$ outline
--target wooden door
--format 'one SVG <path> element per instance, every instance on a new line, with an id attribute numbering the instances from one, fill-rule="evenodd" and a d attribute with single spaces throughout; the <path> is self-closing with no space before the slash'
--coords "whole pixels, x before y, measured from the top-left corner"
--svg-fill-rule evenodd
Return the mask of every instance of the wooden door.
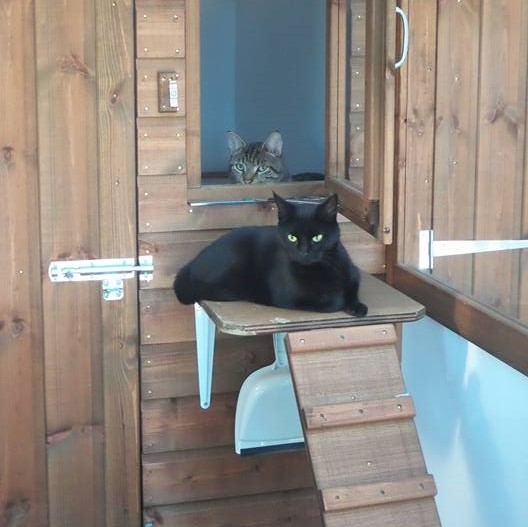
<path id="1" fill-rule="evenodd" d="M 329 2 L 328 44 L 327 113 L 327 190 L 338 193 L 340 205 L 344 214 L 380 239 L 385 244 L 392 244 L 393 226 L 393 184 L 394 124 L 396 64 L 396 1 L 379 1 L 351 0 L 346 2 Z"/>
<path id="2" fill-rule="evenodd" d="M 140 519 L 138 424 L 137 287 L 133 280 L 127 282 L 124 301 L 103 302 L 100 282 L 52 284 L 47 275 L 48 264 L 55 260 L 105 258 L 136 255 L 136 236 L 133 29 L 133 6 L 129 1 L 69 0 L 60 3 L 37 0 L 4 3 L 0 17 L 1 50 L 3 63 L 0 141 L 3 151 L 0 180 L 1 225 L 0 246 L 2 257 L 1 282 L 5 289 L 0 302 L 0 434 L 2 441 L 0 464 L 0 524 L 43 526 L 138 526 Z"/>

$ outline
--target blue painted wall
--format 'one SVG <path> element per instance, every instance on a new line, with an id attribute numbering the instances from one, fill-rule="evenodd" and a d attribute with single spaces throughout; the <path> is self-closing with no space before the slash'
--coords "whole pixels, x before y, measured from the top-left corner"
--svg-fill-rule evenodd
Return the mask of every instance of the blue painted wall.
<path id="1" fill-rule="evenodd" d="M 264 140 L 273 129 L 281 130 L 285 142 L 284 157 L 292 173 L 306 171 L 324 171 L 325 158 L 326 4 L 324 0 L 221 0 L 202 0 L 201 22 L 202 26 L 202 51 L 201 55 L 202 87 L 202 162 L 204 171 L 225 170 L 227 158 L 225 131 L 232 128 L 248 141 Z"/>
<path id="2" fill-rule="evenodd" d="M 416 422 L 428 468 L 435 477 L 438 489 L 437 503 L 443 527 L 528 527 L 528 378 L 432 320 L 427 318 L 419 322 L 404 325 L 403 338 L 403 369 L 406 385 L 414 399 L 417 409 Z"/>
<path id="3" fill-rule="evenodd" d="M 202 36 L 200 49 L 201 59 L 201 129 L 202 151 L 202 171 L 225 171 L 227 160 L 227 149 L 225 139 L 225 131 L 235 128 L 235 62 L 236 40 L 230 36 L 236 35 L 236 0 L 201 0 L 200 26 Z"/>

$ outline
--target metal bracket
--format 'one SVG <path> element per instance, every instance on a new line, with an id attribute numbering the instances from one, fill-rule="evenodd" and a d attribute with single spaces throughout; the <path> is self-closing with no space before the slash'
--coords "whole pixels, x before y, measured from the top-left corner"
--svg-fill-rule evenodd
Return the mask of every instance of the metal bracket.
<path id="1" fill-rule="evenodd" d="M 88 260 L 77 260 L 55 261 L 51 262 L 48 269 L 48 274 L 52 282 L 69 282 L 102 281 L 103 300 L 121 300 L 124 296 L 124 289 L 123 280 L 134 277 L 137 271 L 141 281 L 152 281 L 154 268 L 152 255 L 143 255 L 138 258 L 138 266 L 134 258 L 98 259 Z"/>
<path id="2" fill-rule="evenodd" d="M 418 269 L 423 270 L 433 270 L 434 258 L 446 256 L 450 256 L 507 250 L 524 249 L 528 248 L 528 240 L 458 240 L 440 241 L 434 240 L 433 230 L 422 230 L 419 234 L 419 260 Z"/>

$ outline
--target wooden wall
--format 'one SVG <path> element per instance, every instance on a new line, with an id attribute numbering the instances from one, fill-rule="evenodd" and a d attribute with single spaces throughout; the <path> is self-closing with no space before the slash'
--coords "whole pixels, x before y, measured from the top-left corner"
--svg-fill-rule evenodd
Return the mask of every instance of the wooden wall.
<path id="1" fill-rule="evenodd" d="M 412 45 L 401 86 L 400 171 L 401 189 L 399 211 L 405 211 L 400 251 L 401 260 L 412 265 L 418 262 L 418 230 L 433 228 L 436 240 L 492 239 L 501 240 L 526 238 L 528 231 L 528 163 L 527 118 L 528 62 L 528 4 L 523 0 L 497 2 L 493 0 L 461 0 L 456 2 L 403 2 L 409 13 Z M 480 255 L 437 258 L 434 264 L 434 277 L 510 317 L 528 322 L 527 251 L 505 251 Z"/>
<path id="2" fill-rule="evenodd" d="M 136 285 L 128 282 L 123 302 L 102 303 L 100 283 L 52 284 L 46 274 L 50 261 L 135 255 L 136 249 L 133 4 L 129 1 L 69 0 L 60 3 L 41 0 L 4 1 L 0 10 L 0 50 L 3 67 L 0 136 L 0 250 L 2 254 L 0 282 L 4 288 L 0 303 L 0 526 L 49 526 L 139 525 L 140 510 L 137 312 Z"/>
<path id="3" fill-rule="evenodd" d="M 0 283 L 4 289 L 0 306 L 0 527 L 136 526 L 144 522 L 167 526 L 282 525 L 310 527 L 321 525 L 308 460 L 304 451 L 241 459 L 233 450 L 233 425 L 237 391 L 248 373 L 272 361 L 271 338 L 219 338 L 211 409 L 202 412 L 198 402 L 192 309 L 179 305 L 170 287 L 176 271 L 202 247 L 234 225 L 275 223 L 273 207 L 252 205 L 192 208 L 187 203 L 187 182 L 199 180 L 199 103 L 198 50 L 189 31 L 199 20 L 188 17 L 196 0 L 66 0 L 60 3 L 37 0 L 4 1 L 0 14 L 0 56 L 3 66 L 0 107 Z M 126 281 L 124 301 L 102 302 L 100 284 L 51 284 L 46 273 L 50 260 L 131 257 L 136 253 L 154 255 L 156 277 L 149 283 Z M 343 238 L 361 268 L 374 273 L 384 272 L 383 250 L 379 243 L 350 223 L 343 223 Z M 179 111 L 166 114 L 158 110 L 157 72 L 170 70 L 178 75 Z"/>
<path id="4" fill-rule="evenodd" d="M 138 147 L 138 205 L 140 254 L 154 254 L 156 271 L 153 282 L 142 284 L 140 294 L 142 449 L 144 519 L 155 525 L 186 527 L 233 525 L 321 526 L 309 462 L 305 452 L 282 453 L 253 457 L 238 457 L 234 451 L 234 415 L 239 387 L 249 373 L 273 361 L 272 337 L 219 337 L 215 356 L 212 403 L 210 409 L 203 410 L 199 407 L 193 307 L 179 305 L 171 288 L 175 273 L 203 247 L 231 227 L 247 224 L 268 224 L 277 221 L 273 207 L 252 205 L 193 207 L 187 203 L 187 182 L 199 182 L 200 153 L 195 138 L 199 131 L 199 87 L 196 31 L 198 22 L 195 6 L 182 0 L 136 0 L 137 37 Z M 156 70 L 173 68 L 179 72 L 179 91 L 186 102 L 172 114 L 144 113 L 156 96 L 156 85 L 150 81 Z M 373 272 L 383 272 L 383 254 L 380 244 L 351 224 L 343 225 L 344 240 L 357 256 L 356 263 Z M 157 43 L 146 40 L 153 34 L 159 35 L 165 26 L 171 33 Z"/>

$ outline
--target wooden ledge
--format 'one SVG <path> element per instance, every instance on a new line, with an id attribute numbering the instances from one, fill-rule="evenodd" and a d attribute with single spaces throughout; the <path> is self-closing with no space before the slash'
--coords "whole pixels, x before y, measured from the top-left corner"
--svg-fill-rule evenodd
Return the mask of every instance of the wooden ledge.
<path id="1" fill-rule="evenodd" d="M 269 333 L 298 331 L 325 328 L 333 328 L 415 321 L 425 316 L 425 310 L 423 306 L 390 286 L 384 282 L 366 273 L 362 273 L 362 280 L 358 297 L 370 308 L 367 316 L 362 318 L 354 317 L 344 312 L 324 313 L 284 309 L 245 302 L 222 302 L 204 301 L 200 304 L 215 324 L 218 330 L 227 333 L 237 335 L 253 335 Z"/>
<path id="2" fill-rule="evenodd" d="M 316 406 L 302 409 L 307 430 L 370 423 L 410 418 L 414 418 L 416 413 L 412 398 L 408 395 L 404 396 L 381 400 L 345 403 Z"/>
<path id="3" fill-rule="evenodd" d="M 324 510 L 328 512 L 363 507 L 434 497 L 437 492 L 434 480 L 431 475 L 423 476 L 400 481 L 383 482 L 346 487 L 332 488 L 322 490 L 321 494 Z"/>

